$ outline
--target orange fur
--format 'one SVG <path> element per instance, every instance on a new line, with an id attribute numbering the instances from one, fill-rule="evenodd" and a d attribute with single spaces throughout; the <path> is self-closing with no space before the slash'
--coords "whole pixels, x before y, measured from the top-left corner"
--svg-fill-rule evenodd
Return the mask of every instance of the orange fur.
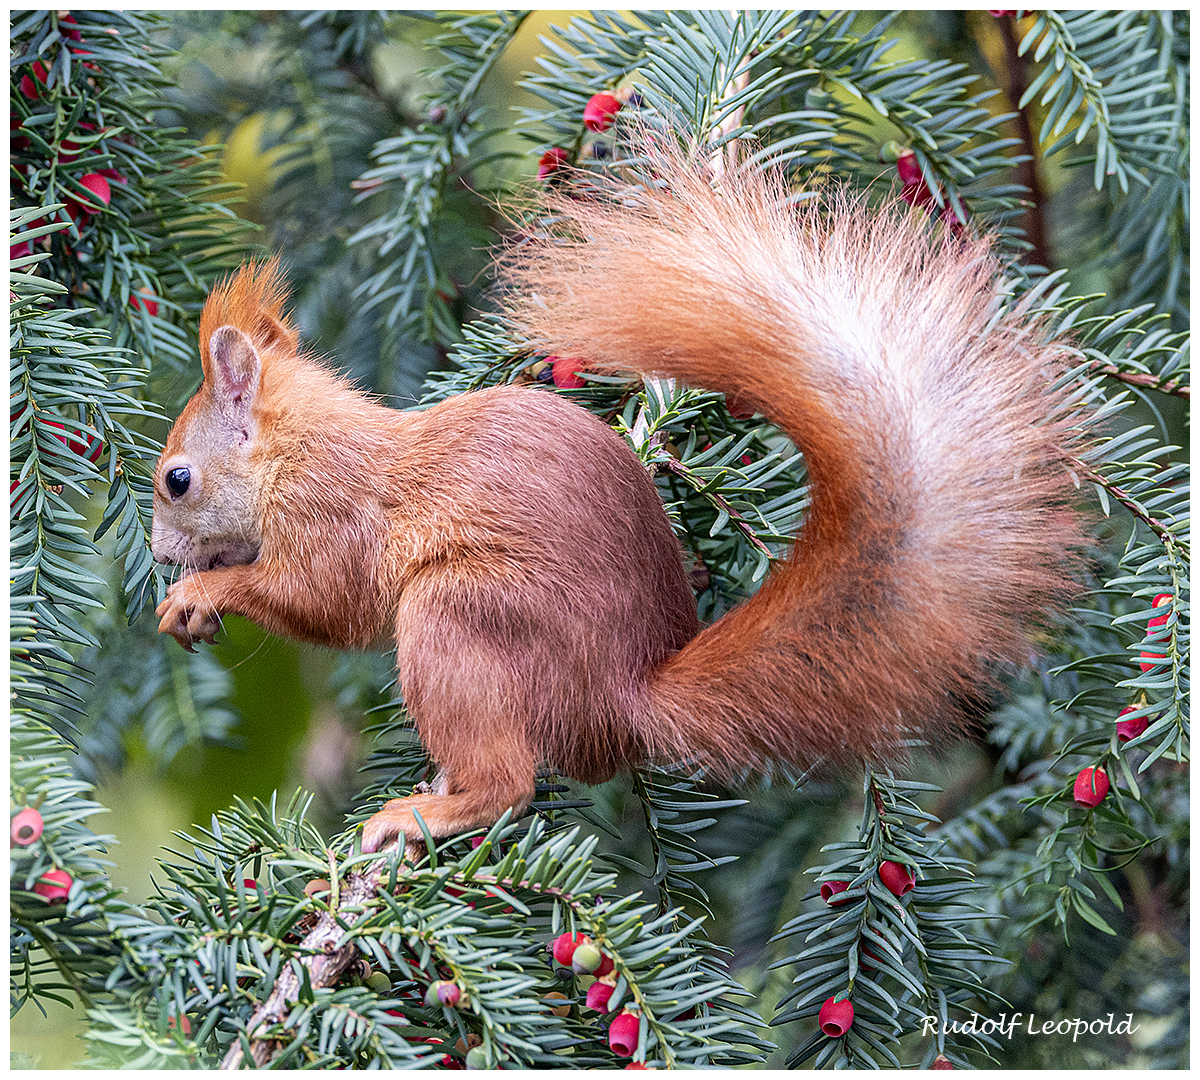
<path id="1" fill-rule="evenodd" d="M 997 665 L 1021 659 L 1030 628 L 1061 600 L 1079 535 L 1060 447 L 1072 438 L 1062 393 L 1050 390 L 1064 351 L 1015 314 L 996 319 L 986 244 L 943 245 L 902 214 L 872 215 L 852 204 L 788 211 L 773 183 L 728 177 L 718 194 L 681 158 L 661 161 L 662 190 L 609 200 L 557 198 L 552 207 L 575 236 L 527 243 L 506 261 L 513 321 L 552 351 L 587 356 L 589 368 L 665 373 L 755 402 L 804 449 L 815 501 L 790 560 L 741 608 L 701 631 L 679 549 L 652 482 L 620 438 L 583 410 L 539 389 L 504 387 L 458 396 L 424 412 L 399 413 L 370 400 L 297 349 L 276 264 L 245 270 L 213 292 L 201 322 L 205 383 L 174 426 L 156 472 L 154 556 L 188 568 L 160 606 L 161 628 L 185 644 L 212 639 L 222 614 L 240 613 L 281 634 L 339 647 L 363 647 L 394 634 L 405 700 L 440 773 L 432 791 L 392 802 L 366 825 L 364 849 L 419 835 L 417 812 L 436 836 L 487 823 L 528 803 L 538 762 L 592 783 L 633 762 L 694 758 L 729 776 L 769 761 L 846 761 L 888 752 L 910 734 L 952 732 L 962 725 L 960 702 L 988 684 Z M 181 496 L 167 485 L 185 467 L 190 484 Z"/>

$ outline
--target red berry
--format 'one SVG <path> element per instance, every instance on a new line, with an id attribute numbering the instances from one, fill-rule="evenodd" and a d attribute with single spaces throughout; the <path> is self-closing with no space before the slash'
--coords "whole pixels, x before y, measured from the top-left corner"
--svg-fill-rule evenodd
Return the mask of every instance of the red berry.
<path id="1" fill-rule="evenodd" d="M 951 1070 L 955 1067 L 945 1055 L 938 1054 L 930 1065 L 931 1070 Z"/>
<path id="2" fill-rule="evenodd" d="M 615 116 L 622 109 L 622 101 L 612 94 L 607 92 L 600 92 L 592 96 L 586 104 L 583 115 L 585 127 L 589 130 L 595 132 L 601 132 L 607 130 L 611 125 Z"/>
<path id="3" fill-rule="evenodd" d="M 36 99 L 40 92 L 35 81 L 25 74 L 20 81 L 19 86 L 21 91 L 27 98 Z M 40 61 L 36 61 L 31 67 L 38 82 L 45 84 L 47 73 L 45 66 Z"/>
<path id="4" fill-rule="evenodd" d="M 830 906 L 839 906 L 847 902 L 847 898 L 843 897 L 836 899 L 837 895 L 847 890 L 849 886 L 849 882 L 843 881 L 828 881 L 823 883 L 820 888 L 820 894 L 823 900 Z"/>
<path id="5" fill-rule="evenodd" d="M 1135 719 L 1123 721 L 1119 719 L 1116 723 L 1118 742 L 1125 742 L 1138 737 L 1149 727 L 1149 717 L 1143 716 Z M 1128 713 L 1137 711 L 1133 705 L 1122 709 L 1118 715 L 1122 716 Z"/>
<path id="6" fill-rule="evenodd" d="M 59 147 L 58 160 L 65 165 L 76 160 L 81 149 L 80 144 L 71 139 L 62 139 Z"/>
<path id="7" fill-rule="evenodd" d="M 1169 604 L 1173 599 L 1172 593 L 1162 593 L 1155 596 L 1152 602 L 1152 607 L 1157 608 Z M 1169 613 L 1162 614 L 1151 618 L 1147 624 L 1151 627 L 1164 626 L 1168 618 Z"/>
<path id="8" fill-rule="evenodd" d="M 915 206 L 925 206 L 933 202 L 933 194 L 926 182 L 915 152 L 909 148 L 901 150 L 896 160 L 897 173 L 902 182 L 901 200 Z"/>
<path id="9" fill-rule="evenodd" d="M 890 861 L 884 861 L 879 868 L 879 876 L 886 888 L 898 897 L 907 894 L 915 885 L 915 879 L 911 869 L 906 866 Z"/>
<path id="10" fill-rule="evenodd" d="M 255 879 L 250 878 L 246 878 L 241 882 L 246 890 L 255 891 L 257 888 L 257 883 Z"/>
<path id="11" fill-rule="evenodd" d="M 130 298 L 130 305 L 136 309 L 143 309 L 152 317 L 157 315 L 158 307 L 157 303 L 152 297 L 153 295 L 147 287 L 141 287 L 137 293 L 131 293 Z"/>
<path id="12" fill-rule="evenodd" d="M 185 1036 L 190 1036 L 192 1032 L 190 1021 L 188 1017 L 185 1015 L 180 1018 L 179 1026 Z M 175 1016 L 169 1016 L 167 1022 L 168 1029 L 173 1029 L 178 1025 Z"/>
<path id="13" fill-rule="evenodd" d="M 97 463 L 103 451 L 103 442 L 98 439 L 93 441 L 82 433 L 56 421 L 46 421 L 47 425 L 68 432 L 66 436 L 55 434 L 55 438 L 61 442 L 73 453 L 81 457 L 85 457 L 93 463 Z M 78 440 L 88 438 L 87 444 Z"/>
<path id="14" fill-rule="evenodd" d="M 1143 651 L 1139 662 L 1140 669 L 1144 672 L 1149 671 L 1158 664 L 1165 662 L 1165 656 L 1157 652 Z M 1166 624 L 1170 613 L 1166 612 L 1152 617 L 1148 620 L 1148 635 Z M 1162 593 L 1155 596 L 1152 602 L 1152 607 L 1157 608 L 1171 603 L 1174 598 L 1172 593 Z"/>
<path id="15" fill-rule="evenodd" d="M 593 974 L 598 978 L 606 975 L 610 973 L 614 970 L 614 963 L 611 957 L 602 953 L 600 965 L 595 970 Z"/>
<path id="16" fill-rule="evenodd" d="M 605 1013 L 609 1011 L 608 1004 L 614 990 L 613 986 L 598 980 L 588 988 L 584 1006 L 599 1013 Z"/>
<path id="17" fill-rule="evenodd" d="M 948 201 L 943 207 L 940 215 L 941 219 L 953 236 L 960 237 L 964 234 L 965 229 L 951 205 Z"/>
<path id="18" fill-rule="evenodd" d="M 105 176 L 98 173 L 88 173 L 81 177 L 79 181 L 80 185 L 92 193 L 96 201 L 106 206 L 111 202 L 111 190 L 109 182 Z"/>
<path id="19" fill-rule="evenodd" d="M 537 179 L 547 179 L 566 165 L 568 160 L 568 153 L 566 149 L 561 147 L 553 147 L 540 157 L 537 175 Z"/>
<path id="20" fill-rule="evenodd" d="M 1086 767 L 1079 772 L 1074 785 L 1074 800 L 1082 806 L 1094 807 L 1103 801 L 1109 790 L 1110 782 L 1103 768 Z"/>
<path id="21" fill-rule="evenodd" d="M 28 255 L 32 254 L 32 245 L 30 241 L 24 241 L 19 243 L 10 245 L 10 260 L 16 260 Z"/>
<path id="22" fill-rule="evenodd" d="M 627 1057 L 631 1056 L 637 1048 L 640 1022 L 637 1014 L 625 1011 L 615 1017 L 609 1026 L 608 1037 L 610 1048 L 618 1055 Z"/>
<path id="23" fill-rule="evenodd" d="M 734 419 L 748 419 L 752 418 L 756 410 L 750 402 L 745 401 L 734 394 L 726 393 L 725 398 L 726 409 Z"/>
<path id="24" fill-rule="evenodd" d="M 631 1062 L 624 1067 L 624 1070 L 649 1070 L 649 1068 L 644 1062 Z"/>
<path id="25" fill-rule="evenodd" d="M 985 9 L 989 15 L 998 18 L 1006 16 L 1016 16 L 1016 10 L 1003 10 Z M 940 1067 L 947 1068 L 953 1066 L 947 1065 Z M 932 1067 L 937 1068 L 936 1064 Z"/>
<path id="26" fill-rule="evenodd" d="M 43 832 L 43 819 L 38 810 L 32 807 L 25 807 L 16 814 L 11 820 L 10 833 L 12 844 L 18 846 L 27 846 L 37 841 Z"/>
<path id="27" fill-rule="evenodd" d="M 901 150 L 897 156 L 896 163 L 897 172 L 904 185 L 923 184 L 924 180 L 923 174 L 914 151 L 908 147 Z"/>
<path id="28" fill-rule="evenodd" d="M 547 357 L 552 363 L 552 378 L 555 385 L 560 388 L 569 389 L 577 389 L 587 385 L 586 381 L 580 377 L 576 369 L 583 365 L 583 361 L 577 358 L 556 357 Z"/>
<path id="29" fill-rule="evenodd" d="M 33 891 L 50 903 L 62 902 L 66 900 L 73 880 L 68 872 L 60 869 L 47 872 L 41 876 L 35 885 Z"/>
<path id="30" fill-rule="evenodd" d="M 845 1034 L 852 1024 L 854 1016 L 854 1008 L 849 1000 L 836 1001 L 833 997 L 829 997 L 824 1003 L 819 1011 L 818 1018 L 819 1027 L 823 1033 L 831 1038 L 839 1037 Z"/>
<path id="31" fill-rule="evenodd" d="M 587 936 L 581 933 L 562 933 L 554 942 L 552 948 L 555 961 L 565 967 L 570 967 L 573 955 L 577 946 L 587 940 Z"/>

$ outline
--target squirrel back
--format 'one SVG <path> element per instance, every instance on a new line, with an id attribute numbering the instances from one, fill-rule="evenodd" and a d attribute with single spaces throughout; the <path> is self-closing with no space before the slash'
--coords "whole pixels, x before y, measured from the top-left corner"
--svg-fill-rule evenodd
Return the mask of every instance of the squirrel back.
<path id="1" fill-rule="evenodd" d="M 872 210 L 844 196 L 789 206 L 782 182 L 743 171 L 726 176 L 717 190 L 683 154 L 655 152 L 655 186 L 582 196 L 547 194 L 556 234 L 523 239 L 503 258 L 509 316 L 518 329 L 550 353 L 584 357 L 588 370 L 671 376 L 751 404 L 787 432 L 803 453 L 813 491 L 812 508 L 791 553 L 755 594 L 649 673 L 643 712 L 634 720 L 644 743 L 668 758 L 691 758 L 728 777 L 775 759 L 802 766 L 886 756 L 914 737 L 936 740 L 966 726 L 965 710 L 1004 668 L 1028 656 L 1031 638 L 1070 594 L 1075 560 L 1084 542 L 1065 454 L 1075 440 L 1068 391 L 1060 385 L 1070 347 L 1046 337 L 1019 309 L 1002 311 L 994 286 L 997 267 L 985 240 L 959 240 L 933 232 L 920 215 L 895 208 Z"/>

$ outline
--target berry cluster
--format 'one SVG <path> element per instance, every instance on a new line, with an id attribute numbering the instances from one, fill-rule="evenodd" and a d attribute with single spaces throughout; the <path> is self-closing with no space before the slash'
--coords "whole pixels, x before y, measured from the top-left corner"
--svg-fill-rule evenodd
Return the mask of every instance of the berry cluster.
<path id="1" fill-rule="evenodd" d="M 18 811 L 10 820 L 10 847 L 26 848 L 36 843 L 44 833 L 44 822 L 38 808 L 27 806 Z M 61 903 L 67 900 L 73 881 L 72 876 L 64 869 L 55 869 L 42 873 L 33 887 L 33 892 L 43 898 L 48 903 Z"/>
<path id="2" fill-rule="evenodd" d="M 1111 786 L 1109 777 L 1102 765 L 1084 767 L 1076 777 L 1073 789 L 1074 802 L 1089 808 L 1097 807 L 1106 798 Z M 1150 718 L 1144 715 L 1125 720 L 1120 719 L 1128 714 L 1141 712 L 1144 707 L 1144 699 L 1140 704 L 1127 706 L 1118 713 L 1115 727 L 1118 744 L 1124 744 L 1141 736 L 1149 728 Z M 1156 610 L 1163 608 L 1167 609 L 1149 618 L 1147 632 L 1149 640 L 1157 646 L 1159 637 L 1165 636 L 1165 629 L 1170 616 L 1174 597 L 1172 593 L 1160 593 L 1153 598 L 1152 608 Z M 1162 653 L 1143 649 L 1138 663 L 1143 672 L 1149 672 L 1155 667 L 1166 662 L 1166 658 Z"/>
<path id="3" fill-rule="evenodd" d="M 821 1007 L 818 1014 L 818 1025 L 821 1031 L 830 1038 L 840 1038 L 850 1030 L 854 1019 L 854 1006 L 848 998 L 835 995 L 828 998 Z M 880 881 L 888 891 L 898 898 L 904 897 L 915 887 L 916 881 L 912 867 L 886 859 L 879 864 L 877 872 Z M 851 898 L 845 895 L 851 883 L 844 880 L 828 880 L 820 884 L 820 896 L 830 907 L 840 907 Z M 860 946 L 860 965 L 864 968 L 873 968 L 882 963 L 882 958 L 868 947 Z"/>
<path id="4" fill-rule="evenodd" d="M 602 951 L 587 934 L 565 932 L 548 945 L 561 974 L 566 977 L 578 975 L 595 977 L 586 992 L 584 1007 L 602 1015 L 611 1013 L 610 1002 L 617 980 L 613 959 Z M 625 1008 L 609 1022 L 607 1034 L 609 1046 L 619 1056 L 632 1057 L 639 1045 L 640 1015 L 635 1009 Z M 644 1063 L 636 1062 L 626 1067 L 633 1069 L 645 1069 Z"/>
<path id="5" fill-rule="evenodd" d="M 582 119 L 584 128 L 589 132 L 602 133 L 611 127 L 616 116 L 632 96 L 632 91 L 626 87 L 614 92 L 602 91 L 592 95 L 584 107 Z M 557 146 L 549 149 L 540 156 L 537 174 L 538 180 L 549 180 L 570 163 L 570 153 L 565 147 Z"/>
<path id="6" fill-rule="evenodd" d="M 115 185 L 128 185 L 126 176 L 106 162 L 108 146 L 113 142 L 134 143 L 131 133 L 113 132 L 96 110 L 88 120 L 90 104 L 85 101 L 102 71 L 78 23 L 72 14 L 62 14 L 58 19 L 60 46 L 71 54 L 71 81 L 64 84 L 51 54 L 43 50 L 44 58 L 27 65 L 10 100 L 10 154 L 12 161 L 12 196 L 17 204 L 60 202 L 65 205 L 48 217 L 27 221 L 10 247 L 10 260 L 20 259 L 46 249 L 52 240 L 40 227 L 58 221 L 70 221 L 73 235 L 82 241 L 88 224 L 111 212 Z M 145 288 L 140 297 L 130 297 L 132 308 L 156 317 L 159 303 Z M 71 255 L 71 248 L 63 242 L 63 254 Z M 47 118 L 58 116 L 54 124 L 47 123 Z"/>

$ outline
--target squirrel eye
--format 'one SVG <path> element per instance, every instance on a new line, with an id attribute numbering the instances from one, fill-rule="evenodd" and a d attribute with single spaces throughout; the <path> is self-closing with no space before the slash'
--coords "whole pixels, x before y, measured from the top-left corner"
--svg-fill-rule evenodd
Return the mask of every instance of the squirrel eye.
<path id="1" fill-rule="evenodd" d="M 190 483 L 190 470 L 185 467 L 179 467 L 168 472 L 165 478 L 166 485 L 172 496 L 176 498 L 183 496 L 188 490 Z"/>

